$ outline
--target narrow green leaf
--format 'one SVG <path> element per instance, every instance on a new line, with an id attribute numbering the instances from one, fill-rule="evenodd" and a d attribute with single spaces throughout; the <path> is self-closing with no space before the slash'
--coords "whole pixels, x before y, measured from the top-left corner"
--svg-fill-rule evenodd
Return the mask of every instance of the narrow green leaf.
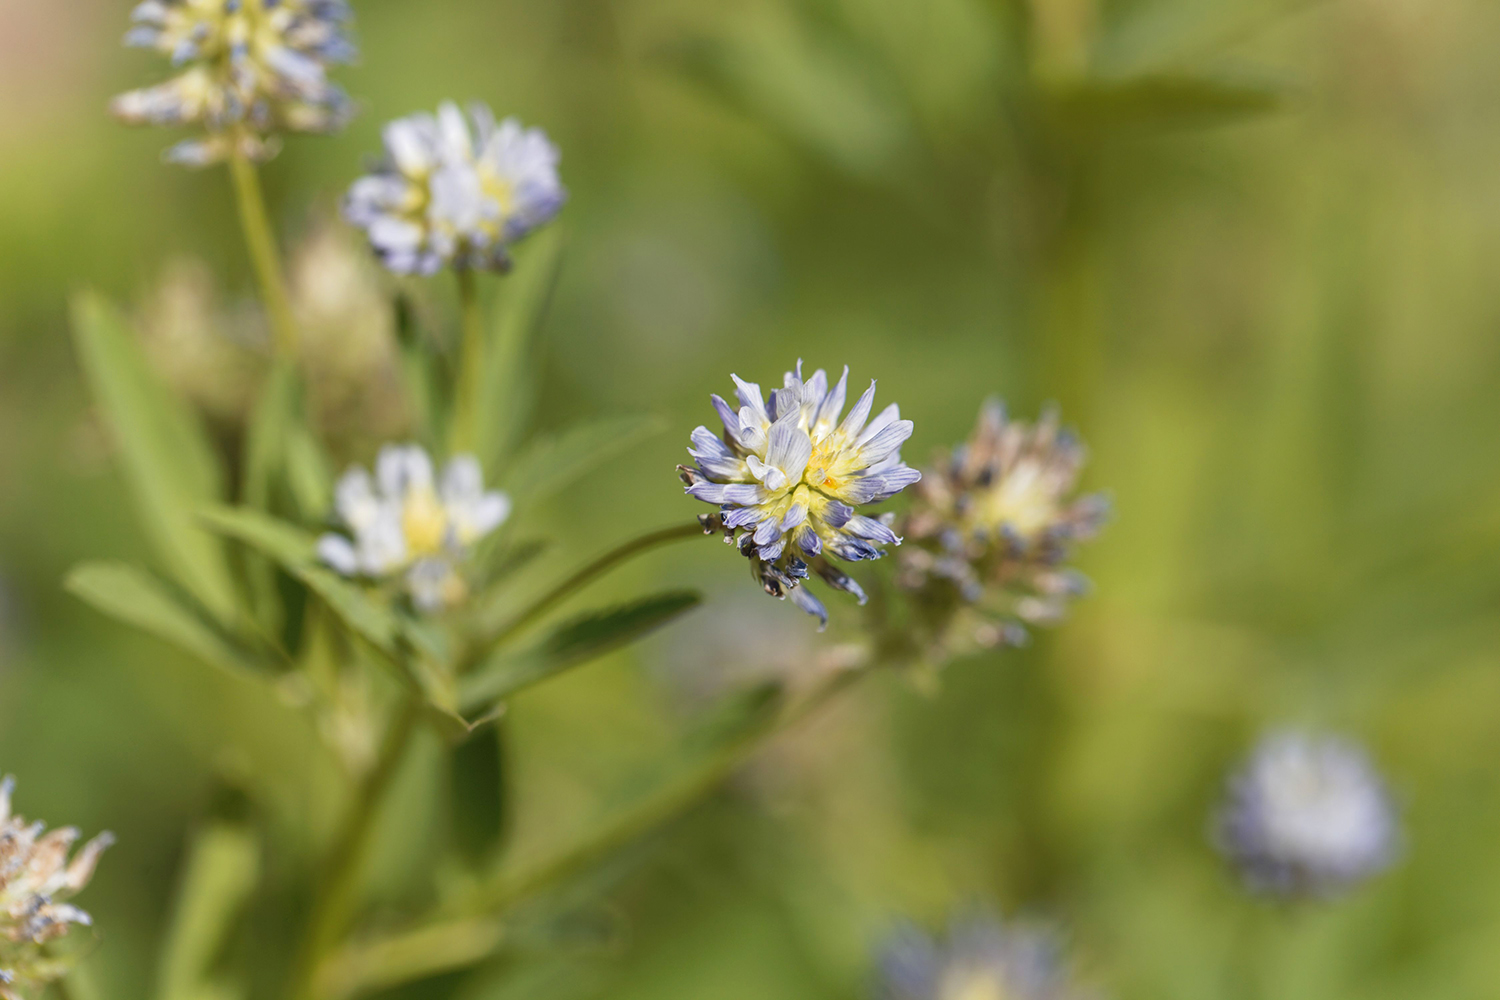
<path id="1" fill-rule="evenodd" d="M 535 372 L 541 330 L 560 269 L 564 240 L 562 230 L 556 226 L 544 229 L 531 238 L 517 255 L 515 268 L 501 286 L 494 311 L 478 403 L 476 453 L 485 469 L 498 470 L 515 450 L 523 436 L 534 400 Z"/>
<path id="2" fill-rule="evenodd" d="M 379 939 L 373 946 L 353 941 L 328 957 L 318 969 L 316 995 L 329 1000 L 340 1000 L 400 985 L 469 966 L 490 955 L 505 938 L 504 923 L 491 918 L 431 923 L 410 933 Z"/>
<path id="3" fill-rule="evenodd" d="M 460 684 L 460 704 L 466 712 L 473 711 L 612 651 L 676 619 L 702 602 L 701 594 L 691 591 L 672 591 L 585 615 L 561 626 L 536 647 L 518 655 L 494 654 Z"/>
<path id="4" fill-rule="evenodd" d="M 144 570 L 124 564 L 95 562 L 73 568 L 64 583 L 68 590 L 103 613 L 158 637 L 213 666 L 242 677 L 266 678 L 270 670 L 222 633 L 219 628 L 178 597 L 165 582 Z"/>
<path id="5" fill-rule="evenodd" d="M 1119 80 L 1094 79 L 1068 85 L 1053 93 L 1054 108 L 1064 124 L 1075 127 L 1098 128 L 1140 127 L 1177 128 L 1220 124 L 1277 111 L 1285 104 L 1284 90 L 1264 83 L 1239 82 L 1187 75 L 1154 74 Z"/>
<path id="6" fill-rule="evenodd" d="M 317 594 L 348 627 L 387 655 L 396 655 L 400 623 L 396 615 L 387 607 L 369 597 L 362 589 L 321 564 L 316 558 L 316 539 L 302 529 L 261 512 L 243 508 L 215 507 L 198 512 L 202 522 L 215 531 L 245 544 L 273 560 Z"/>
<path id="7" fill-rule="evenodd" d="M 210 997 L 235 995 L 225 984 L 215 981 L 214 967 L 231 929 L 260 878 L 260 846 L 253 832 L 237 824 L 217 823 L 203 830 L 194 840 L 179 890 L 172 920 L 161 959 L 159 995 L 165 1000 L 205 1000 Z"/>
<path id="8" fill-rule="evenodd" d="M 627 448 L 663 430 L 666 422 L 654 415 L 633 415 L 602 419 L 579 425 L 556 434 L 539 438 L 517 460 L 504 485 L 519 511 L 548 498 L 604 461 L 617 456 Z"/>
<path id="9" fill-rule="evenodd" d="M 201 426 L 189 408 L 162 385 L 151 372 L 123 318 L 101 296 L 84 292 L 73 301 L 73 331 L 82 366 L 118 449 L 122 470 L 144 530 L 166 569 L 201 601 L 220 622 L 230 622 L 236 617 L 236 595 L 222 546 L 193 520 L 198 508 L 222 499 L 222 472 Z"/>
<path id="10" fill-rule="evenodd" d="M 302 423 L 293 430 L 287 445 L 286 459 L 288 487 L 300 514 L 309 521 L 317 521 L 326 517 L 332 506 L 333 478 L 328 458 L 309 429 Z"/>
<path id="11" fill-rule="evenodd" d="M 450 812 L 453 843 L 459 855 L 476 869 L 498 853 L 510 822 L 506 807 L 506 745 L 504 720 L 498 720 L 492 725 L 482 727 L 452 748 L 449 754 Z"/>

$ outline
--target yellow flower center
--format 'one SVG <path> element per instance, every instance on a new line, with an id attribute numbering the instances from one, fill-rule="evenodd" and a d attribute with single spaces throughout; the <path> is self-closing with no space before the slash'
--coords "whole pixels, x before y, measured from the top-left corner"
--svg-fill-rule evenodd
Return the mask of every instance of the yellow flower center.
<path id="1" fill-rule="evenodd" d="M 428 488 L 409 493 L 404 506 L 402 518 L 402 527 L 408 550 L 408 557 L 413 559 L 439 552 L 443 547 L 448 525 L 447 513 L 433 490 Z"/>
<path id="2" fill-rule="evenodd" d="M 1055 520 L 1057 511 L 1054 497 L 1041 478 L 1042 470 L 1036 463 L 1025 462 L 1013 468 L 993 487 L 982 495 L 974 511 L 973 518 L 987 528 L 996 529 L 1006 525 L 1025 540 L 1033 538 Z"/>
<path id="3" fill-rule="evenodd" d="M 984 972 L 966 972 L 950 977 L 944 981 L 940 994 L 942 1000 L 1006 1000 L 1008 992 L 998 977 Z"/>

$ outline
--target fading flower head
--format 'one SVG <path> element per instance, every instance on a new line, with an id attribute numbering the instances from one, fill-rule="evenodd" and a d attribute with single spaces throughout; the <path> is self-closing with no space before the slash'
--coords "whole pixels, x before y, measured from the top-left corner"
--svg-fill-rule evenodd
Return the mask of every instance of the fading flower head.
<path id="1" fill-rule="evenodd" d="M 413 603 L 423 611 L 434 612 L 459 603 L 467 596 L 467 586 L 458 569 L 474 544 L 501 525 L 510 514 L 510 499 L 502 492 L 485 490 L 481 468 L 476 458 L 463 454 L 452 459 L 437 479 L 430 457 L 420 446 L 385 446 L 378 457 L 374 476 L 361 467 L 346 472 L 336 489 L 335 513 L 353 538 L 338 533 L 326 533 L 318 542 L 319 558 L 342 575 L 382 581 L 400 578 Z"/>
<path id="2" fill-rule="evenodd" d="M 985 912 L 955 918 L 945 939 L 938 940 L 910 924 L 894 932 L 880 951 L 876 1000 L 1081 1000 L 1088 995 L 1074 987 L 1054 937 L 1042 931 L 1007 925 Z"/>
<path id="3" fill-rule="evenodd" d="M 113 843 L 113 835 L 102 832 L 69 858 L 80 832 L 70 827 L 46 832 L 44 822 L 28 822 L 10 808 L 15 779 L 8 777 L 0 782 L 0 999 L 21 1000 L 20 990 L 37 988 L 62 976 L 67 964 L 44 952 L 43 946 L 67 934 L 74 924 L 89 926 L 92 922 L 88 913 L 66 902 L 89 883 L 102 852 Z"/>
<path id="4" fill-rule="evenodd" d="M 525 129 L 512 117 L 497 124 L 490 109 L 479 103 L 472 104 L 467 118 L 454 103 L 444 103 L 435 115 L 422 113 L 395 120 L 384 129 L 385 159 L 374 172 L 354 182 L 345 200 L 345 217 L 366 231 L 371 245 L 386 267 L 395 273 L 430 275 L 444 267 L 503 270 L 509 267 L 509 246 L 554 217 L 567 199 L 556 170 L 559 154 L 540 128 Z"/>
<path id="5" fill-rule="evenodd" d="M 902 551 L 900 583 L 938 605 L 974 604 L 995 617 L 976 631 L 989 641 L 1020 641 L 1025 635 L 1022 623 L 1049 624 L 1060 619 L 1070 599 L 1087 589 L 1087 580 L 1063 566 L 1073 543 L 1094 536 L 1109 512 L 1108 501 L 1100 494 L 1077 496 L 1074 490 L 1086 455 L 1078 440 L 1060 427 L 1056 411 L 1048 411 L 1036 425 L 1009 420 L 1001 403 L 991 399 L 984 404 L 974 433 L 926 475 L 916 491 L 916 503 L 901 528 L 912 544 Z"/>
<path id="6" fill-rule="evenodd" d="M 1395 859 L 1399 842 L 1398 821 L 1393 801 L 1378 771 L 1361 747 L 1337 737 L 1283 731 L 1264 737 L 1244 766 L 1231 778 L 1227 798 L 1216 819 L 1216 843 L 1253 889 L 1285 896 L 1331 896 L 1386 869 Z"/>
<path id="7" fill-rule="evenodd" d="M 846 399 L 848 369 L 833 388 L 821 368 L 804 382 L 801 363 L 784 377 L 784 386 L 764 400 L 759 385 L 733 377 L 740 405 L 737 410 L 716 394 L 711 397 L 724 427 L 721 436 L 700 425 L 691 436 L 694 467 L 678 466 L 691 497 L 719 506 L 720 513 L 703 517 L 706 530 L 719 530 L 751 560 L 754 576 L 770 595 L 788 597 L 826 624 L 827 614 L 821 602 L 799 585 L 812 570 L 832 586 L 865 601 L 862 589 L 827 559 L 858 561 L 882 557 L 882 547 L 902 541 L 889 527 L 890 516 L 878 519 L 856 513 L 856 508 L 888 499 L 921 477 L 900 460 L 900 446 L 912 435 L 912 421 L 902 419 L 895 403 L 870 420 L 875 390 L 874 381 L 841 420 Z"/>
<path id="8" fill-rule="evenodd" d="M 119 95 L 112 103 L 112 112 L 126 123 L 176 126 L 200 125 L 208 135 L 181 143 L 166 152 L 167 160 L 197 167 L 219 162 L 237 151 L 258 161 L 276 153 L 275 132 L 330 132 L 343 126 L 352 114 L 348 95 L 326 78 L 329 65 L 353 61 L 356 52 L 346 30 L 351 14 L 347 0 L 145 0 L 135 7 L 125 44 L 157 50 L 182 71 L 164 83 Z"/>

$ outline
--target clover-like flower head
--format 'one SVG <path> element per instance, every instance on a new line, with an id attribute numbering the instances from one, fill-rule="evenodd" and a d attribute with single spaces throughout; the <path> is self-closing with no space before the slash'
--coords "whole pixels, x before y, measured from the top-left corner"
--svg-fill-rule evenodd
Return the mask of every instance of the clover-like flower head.
<path id="1" fill-rule="evenodd" d="M 90 914 L 66 902 L 89 883 L 102 852 L 113 843 L 113 835 L 102 832 L 69 858 L 80 832 L 70 827 L 46 831 L 43 822 L 28 822 L 10 808 L 15 779 L 8 777 L 0 782 L 0 999 L 21 1000 L 20 990 L 38 988 L 62 975 L 67 964 L 43 952 L 43 946 L 67 934 L 73 924 L 91 926 Z"/>
<path id="2" fill-rule="evenodd" d="M 1367 754 L 1357 745 L 1341 738 L 1281 731 L 1265 737 L 1230 782 L 1227 799 L 1217 816 L 1216 841 L 1221 851 L 1232 861 L 1252 889 L 1283 896 L 1331 896 L 1375 875 L 1392 864 L 1399 850 L 1399 823 L 1391 794 Z"/>
<path id="3" fill-rule="evenodd" d="M 972 436 L 929 471 L 915 491 L 917 501 L 900 528 L 912 543 L 902 551 L 900 583 L 942 605 L 950 593 L 963 603 L 980 606 L 999 619 L 978 630 L 995 641 L 1024 639 L 1024 623 L 1049 624 L 1061 618 L 1069 599 L 1087 589 L 1087 580 L 1063 566 L 1073 543 L 1094 536 L 1109 512 L 1109 503 L 1101 494 L 1076 496 L 1076 485 L 1086 454 L 1075 437 L 1060 428 L 1057 413 L 1049 410 L 1035 426 L 1009 419 L 998 400 L 986 401 Z"/>
<path id="4" fill-rule="evenodd" d="M 144 0 L 135 7 L 126 45 L 155 49 L 168 57 L 179 73 L 164 83 L 122 94 L 112 102 L 112 112 L 127 123 L 176 126 L 201 125 L 209 134 L 169 148 L 166 159 L 192 167 L 222 161 L 237 150 L 252 159 L 267 159 L 277 151 L 276 132 L 331 132 L 345 125 L 353 108 L 345 92 L 327 79 L 329 65 L 353 61 L 356 51 L 346 31 L 351 14 L 347 0 Z"/>
<path id="5" fill-rule="evenodd" d="M 889 517 L 877 519 L 857 513 L 859 507 L 887 499 L 918 480 L 921 474 L 902 463 L 899 448 L 912 435 L 912 421 L 902 419 L 895 403 L 870 420 L 875 391 L 873 381 L 842 420 L 848 381 L 848 368 L 833 388 L 821 368 L 804 382 L 800 364 L 784 376 L 784 386 L 764 400 L 759 385 L 732 376 L 737 388 L 738 410 L 716 395 L 711 397 L 724 427 L 721 436 L 700 425 L 690 436 L 695 467 L 678 466 L 690 496 L 718 506 L 721 513 L 704 517 L 706 531 L 721 530 L 751 560 L 755 578 L 772 596 L 788 597 L 826 624 L 827 614 L 821 602 L 799 585 L 813 570 L 831 585 L 865 600 L 862 588 L 828 561 L 829 556 L 851 562 L 883 556 L 882 546 L 901 543 L 889 526 Z"/>
<path id="6" fill-rule="evenodd" d="M 1088 995 L 1074 987 L 1054 937 L 1044 931 L 1007 925 L 983 911 L 955 918 L 945 940 L 938 940 L 911 924 L 897 930 L 884 945 L 879 956 L 876 996 L 879 1000 L 1079 1000 Z"/>
<path id="7" fill-rule="evenodd" d="M 337 533 L 324 534 L 317 545 L 321 560 L 341 574 L 379 581 L 400 579 L 416 607 L 433 613 L 463 601 L 468 589 L 459 569 L 474 544 L 501 525 L 510 514 L 510 500 L 504 492 L 484 490 L 482 469 L 475 458 L 464 454 L 451 459 L 437 480 L 431 459 L 420 446 L 385 446 L 378 457 L 373 478 L 364 468 L 352 468 L 341 479 L 336 490 L 336 515 L 353 538 Z"/>
<path id="8" fill-rule="evenodd" d="M 504 270 L 510 265 L 509 246 L 556 216 L 567 198 L 557 173 L 558 152 L 540 128 L 526 129 L 513 117 L 496 124 L 491 111 L 481 103 L 472 104 L 467 119 L 455 104 L 444 103 L 435 116 L 423 113 L 395 120 L 384 129 L 385 158 L 375 171 L 353 183 L 344 203 L 348 221 L 364 229 L 377 256 L 394 273 L 430 275 L 444 267 Z"/>

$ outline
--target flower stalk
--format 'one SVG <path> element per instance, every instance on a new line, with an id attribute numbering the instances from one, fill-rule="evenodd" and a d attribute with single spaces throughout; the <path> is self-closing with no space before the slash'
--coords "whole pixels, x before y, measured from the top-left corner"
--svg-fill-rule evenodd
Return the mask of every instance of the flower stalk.
<path id="1" fill-rule="evenodd" d="M 421 713 L 420 702 L 409 696 L 397 709 L 375 763 L 362 780 L 329 852 L 322 885 L 314 902 L 302 943 L 302 955 L 294 968 L 292 987 L 288 995 L 295 1000 L 312 1000 L 316 995 L 315 982 L 317 970 L 327 952 L 336 944 L 346 928 L 355 905 L 362 866 L 382 803 L 409 750 Z"/>
<path id="2" fill-rule="evenodd" d="M 620 564 L 660 546 L 702 535 L 706 531 L 698 521 L 648 533 L 623 544 L 599 557 L 571 575 L 477 645 L 460 666 L 460 674 L 472 668 L 479 662 L 481 650 L 493 648 L 511 639 L 533 624 L 571 595 Z"/>
<path id="3" fill-rule="evenodd" d="M 235 191 L 238 212 L 248 251 L 271 327 L 275 355 L 283 360 L 295 357 L 298 345 L 297 329 L 291 303 L 256 167 L 237 143 L 229 159 L 229 168 Z"/>
<path id="4" fill-rule="evenodd" d="M 461 326 L 461 338 L 452 426 L 450 430 L 450 451 L 456 453 L 471 452 L 476 445 L 479 400 L 485 365 L 485 334 L 475 271 L 469 267 L 458 267 L 455 271 L 458 284 Z"/>

